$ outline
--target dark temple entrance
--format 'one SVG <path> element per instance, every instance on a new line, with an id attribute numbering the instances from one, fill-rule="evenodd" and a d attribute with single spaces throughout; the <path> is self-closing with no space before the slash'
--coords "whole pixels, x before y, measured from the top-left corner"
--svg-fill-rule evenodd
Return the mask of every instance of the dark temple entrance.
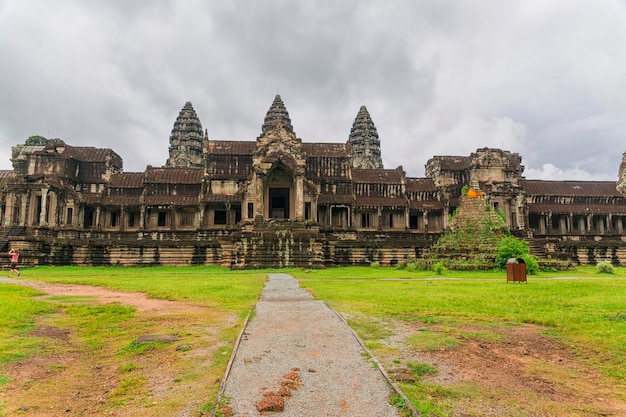
<path id="1" fill-rule="evenodd" d="M 270 202 L 269 210 L 270 218 L 283 219 L 289 219 L 289 188 L 269 188 L 269 204 Z"/>

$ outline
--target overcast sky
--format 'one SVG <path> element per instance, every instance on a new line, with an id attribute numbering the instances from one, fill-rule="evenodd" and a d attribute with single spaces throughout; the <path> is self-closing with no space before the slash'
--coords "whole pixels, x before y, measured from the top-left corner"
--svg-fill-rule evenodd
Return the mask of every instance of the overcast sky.
<path id="1" fill-rule="evenodd" d="M 522 154 L 526 178 L 616 180 L 622 154 L 626 149 L 626 0 L 504 0 L 378 0 L 270 0 L 256 1 L 154 0 L 150 1 L 0 0 L 0 169 L 11 169 L 10 148 L 35 135 L 61 139 L 74 146 L 110 147 L 123 158 L 125 172 L 143 171 L 147 165 L 162 166 L 168 157 L 169 136 L 176 118 L 186 101 L 191 101 L 210 139 L 252 141 L 260 134 L 264 116 L 278 92 L 289 112 L 295 132 L 304 142 L 345 142 L 361 105 L 367 106 L 381 138 L 383 161 L 387 169 L 402 165 L 409 176 L 423 177 L 426 161 L 434 155 L 468 155 L 481 147 L 496 147 Z"/>

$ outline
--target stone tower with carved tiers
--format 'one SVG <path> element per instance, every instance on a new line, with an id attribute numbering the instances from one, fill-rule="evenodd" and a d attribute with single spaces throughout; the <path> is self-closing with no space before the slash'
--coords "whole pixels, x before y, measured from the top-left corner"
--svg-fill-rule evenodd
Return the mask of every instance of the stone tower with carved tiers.
<path id="1" fill-rule="evenodd" d="M 352 164 L 352 168 L 375 169 L 382 169 L 383 165 L 381 157 L 380 142 L 377 130 L 366 107 L 362 105 L 352 126 L 348 142 L 351 148 Z"/>
<path id="2" fill-rule="evenodd" d="M 187 102 L 179 114 L 175 122 L 170 136 L 169 157 L 166 163 L 167 167 L 187 167 L 200 168 L 204 166 L 203 155 L 203 145 L 204 135 L 202 125 L 191 103 Z"/>

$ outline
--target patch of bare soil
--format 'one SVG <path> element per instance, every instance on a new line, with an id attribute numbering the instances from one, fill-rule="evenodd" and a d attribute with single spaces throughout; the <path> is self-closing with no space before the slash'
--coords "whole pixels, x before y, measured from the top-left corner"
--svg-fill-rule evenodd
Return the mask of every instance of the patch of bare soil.
<path id="1" fill-rule="evenodd" d="M 63 313 L 40 318 L 37 327 L 29 334 L 43 340 L 40 354 L 3 366 L 3 373 L 9 376 L 10 381 L 0 392 L 0 415 L 13 416 L 142 416 L 146 415 L 195 416 L 216 390 L 222 375 L 214 366 L 215 354 L 226 343 L 218 338 L 220 330 L 234 326 L 237 319 L 205 306 L 148 298 L 145 294 L 115 291 L 97 287 L 26 282 L 26 284 L 46 293 L 43 297 L 58 296 L 87 297 L 80 302 L 97 303 L 118 303 L 134 306 L 139 314 L 132 320 L 143 333 L 130 335 L 121 345 L 129 345 L 143 335 L 176 335 L 176 338 L 160 338 L 167 342 L 163 348 L 149 349 L 138 355 L 121 357 L 119 340 L 115 347 L 105 342 L 102 347 L 95 348 L 85 345 L 78 335 L 81 330 L 63 326 Z"/>
<path id="2" fill-rule="evenodd" d="M 539 326 L 527 325 L 519 327 L 489 329 L 503 336 L 490 341 L 479 337 L 466 339 L 457 347 L 426 352 L 404 350 L 403 360 L 433 364 L 438 372 L 423 379 L 426 383 L 449 388 L 457 392 L 453 401 L 454 416 L 463 417 L 496 416 L 573 416 L 581 417 L 626 416 L 626 386 L 602 375 L 589 364 L 584 362 L 559 342 L 543 335 Z M 415 325 L 397 324 L 410 334 L 430 326 L 423 324 Z M 477 330 L 469 327 L 463 329 L 469 333 Z M 437 331 L 436 325 L 430 325 L 431 331 Z"/>

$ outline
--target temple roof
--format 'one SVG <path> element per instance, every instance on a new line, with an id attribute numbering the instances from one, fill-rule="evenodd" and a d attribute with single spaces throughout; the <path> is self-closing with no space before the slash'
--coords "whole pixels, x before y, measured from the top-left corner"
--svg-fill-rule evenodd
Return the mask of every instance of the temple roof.
<path id="1" fill-rule="evenodd" d="M 265 135 L 269 131 L 280 125 L 284 126 L 289 132 L 294 133 L 293 127 L 288 113 L 286 108 L 279 94 L 277 94 L 265 117 L 263 126 L 262 127 L 262 134 Z"/>
<path id="2" fill-rule="evenodd" d="M 355 182 L 368 183 L 376 183 L 399 184 L 403 182 L 404 174 L 401 168 L 399 169 L 352 169 L 352 178 Z"/>
<path id="3" fill-rule="evenodd" d="M 145 181 L 148 183 L 158 183 L 181 184 L 200 184 L 203 176 L 203 169 L 199 168 L 190 168 L 168 167 L 159 168 L 147 167 L 145 174 Z"/>
<path id="4" fill-rule="evenodd" d="M 348 157 L 345 143 L 302 143 L 302 149 L 304 154 L 311 157 Z"/>
<path id="5" fill-rule="evenodd" d="M 437 191 L 437 187 L 436 187 L 433 179 L 427 178 L 406 178 L 406 188 L 407 192 L 418 192 L 420 191 L 433 192 Z"/>
<path id="6" fill-rule="evenodd" d="M 237 141 L 215 140 L 211 140 L 209 143 L 209 153 L 214 154 L 237 155 L 252 155 L 256 149 L 257 143 L 249 141 Z"/>
<path id="7" fill-rule="evenodd" d="M 144 184 L 144 172 L 139 172 L 137 173 L 116 173 L 111 175 L 110 183 L 110 187 L 115 188 L 142 188 Z"/>
<path id="8" fill-rule="evenodd" d="M 621 196 L 616 190 L 616 181 L 558 181 L 528 180 L 522 179 L 518 183 L 524 191 L 529 195 L 562 196 L 583 196 L 594 197 L 592 196 L 606 197 Z"/>
<path id="9" fill-rule="evenodd" d="M 528 205 L 529 211 L 531 213 L 573 214 L 576 215 L 600 214 L 626 215 L 626 205 L 614 204 L 561 204 L 539 203 L 533 203 Z"/>

